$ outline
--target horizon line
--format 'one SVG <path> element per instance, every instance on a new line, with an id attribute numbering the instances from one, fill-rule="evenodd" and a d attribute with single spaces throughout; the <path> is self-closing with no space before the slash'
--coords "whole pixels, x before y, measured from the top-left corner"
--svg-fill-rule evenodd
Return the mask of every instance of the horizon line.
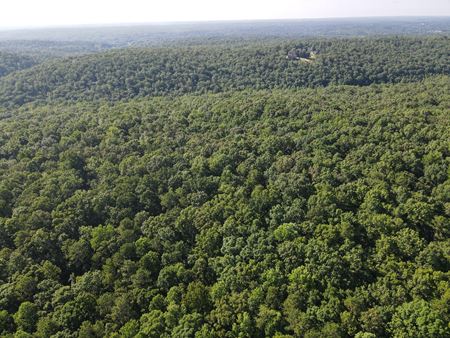
<path id="1" fill-rule="evenodd" d="M 293 18 L 249 19 L 220 19 L 216 20 L 212 19 L 189 20 L 163 21 L 133 22 L 118 22 L 67 24 L 34 25 L 24 26 L 0 26 L 0 32 L 11 31 L 35 30 L 56 29 L 86 28 L 117 27 L 146 26 L 182 25 L 187 24 L 227 23 L 273 22 L 282 21 L 299 21 L 338 20 L 361 19 L 414 19 L 412 18 L 421 19 L 433 18 L 450 19 L 450 15 L 426 15 L 422 16 L 418 15 L 386 15 L 382 16 L 347 16 L 325 17 L 305 17 L 301 18 L 297 17 Z"/>

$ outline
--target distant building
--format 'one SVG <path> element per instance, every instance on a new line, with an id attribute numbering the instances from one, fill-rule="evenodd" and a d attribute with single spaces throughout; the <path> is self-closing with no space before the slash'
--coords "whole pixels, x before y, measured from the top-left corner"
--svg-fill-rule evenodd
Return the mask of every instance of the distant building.
<path id="1" fill-rule="evenodd" d="M 288 53 L 286 57 L 287 59 L 292 60 L 308 59 L 315 58 L 317 52 L 307 51 L 303 49 L 291 49 Z"/>

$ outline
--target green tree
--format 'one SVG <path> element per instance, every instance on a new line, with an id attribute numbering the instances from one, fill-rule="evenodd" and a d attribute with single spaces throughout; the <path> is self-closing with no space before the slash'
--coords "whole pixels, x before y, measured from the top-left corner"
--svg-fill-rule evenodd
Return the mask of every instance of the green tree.
<path id="1" fill-rule="evenodd" d="M 441 313 L 432 308 L 429 303 L 428 303 L 423 300 L 416 300 L 404 304 L 397 308 L 389 325 L 391 334 L 395 337 L 447 337 L 450 333 L 447 323 L 444 320 Z"/>
<path id="2" fill-rule="evenodd" d="M 14 315 L 14 320 L 17 326 L 24 331 L 30 333 L 34 333 L 38 319 L 38 309 L 36 305 L 32 303 L 27 301 L 20 304 L 18 311 Z"/>

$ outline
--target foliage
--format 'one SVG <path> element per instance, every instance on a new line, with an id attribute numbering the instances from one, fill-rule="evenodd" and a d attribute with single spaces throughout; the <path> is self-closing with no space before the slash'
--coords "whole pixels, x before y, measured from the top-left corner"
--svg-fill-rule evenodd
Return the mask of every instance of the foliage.
<path id="1" fill-rule="evenodd" d="M 0 52 L 0 77 L 4 76 L 19 70 L 29 68 L 37 63 L 32 57 L 25 55 L 15 54 L 7 52 Z"/>
<path id="2" fill-rule="evenodd" d="M 298 89 L 246 90 L 225 93 L 136 99 L 114 104 L 82 101 L 23 106 L 3 112 L 0 121 L 0 331 L 1 336 L 74 337 L 351 337 L 444 337 L 449 335 L 449 285 L 450 151 L 449 76 L 439 76 L 413 83 Z M 372 42 L 359 40 L 353 45 L 344 40 L 314 42 L 336 48 L 361 48 L 390 50 L 391 38 Z M 157 52 L 169 59 L 186 62 L 192 54 Z M 124 57 L 120 70 L 134 65 L 129 56 L 143 51 L 116 52 Z M 429 39 L 422 45 L 435 44 L 434 56 L 445 46 L 445 39 Z M 398 43 L 405 54 L 419 42 L 406 39 Z M 393 82 L 410 76 L 390 70 L 386 74 Z M 66 95 L 77 97 L 76 91 L 68 90 Z"/>
<path id="3" fill-rule="evenodd" d="M 16 72 L 0 79 L 0 106 L 12 106 L 34 101 L 69 101 L 90 100 L 117 101 L 136 97 L 231 91 L 251 88 L 256 89 L 291 88 L 326 86 L 332 84 L 367 85 L 374 83 L 389 83 L 421 80 L 427 76 L 439 74 L 450 74 L 448 58 L 449 38 L 445 36 L 415 37 L 350 38 L 292 40 L 274 40 L 263 43 L 253 41 L 242 44 L 207 44 L 196 46 L 149 48 L 128 48 L 76 57 L 51 60 L 20 72 Z M 316 53 L 315 59 L 308 63 L 286 58 L 293 48 Z"/>

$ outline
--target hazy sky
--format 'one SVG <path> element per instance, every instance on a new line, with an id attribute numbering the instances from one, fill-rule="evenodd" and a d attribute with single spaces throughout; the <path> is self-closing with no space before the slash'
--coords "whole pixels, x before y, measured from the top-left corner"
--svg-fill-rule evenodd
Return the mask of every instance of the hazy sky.
<path id="1" fill-rule="evenodd" d="M 0 0 L 0 27 L 48 26 L 57 25 L 91 24 L 178 21 L 229 20 L 295 18 L 310 18 L 368 16 L 450 16 L 450 0 L 270 0 L 222 0 L 218 1 L 210 0 L 155 0 Z"/>

